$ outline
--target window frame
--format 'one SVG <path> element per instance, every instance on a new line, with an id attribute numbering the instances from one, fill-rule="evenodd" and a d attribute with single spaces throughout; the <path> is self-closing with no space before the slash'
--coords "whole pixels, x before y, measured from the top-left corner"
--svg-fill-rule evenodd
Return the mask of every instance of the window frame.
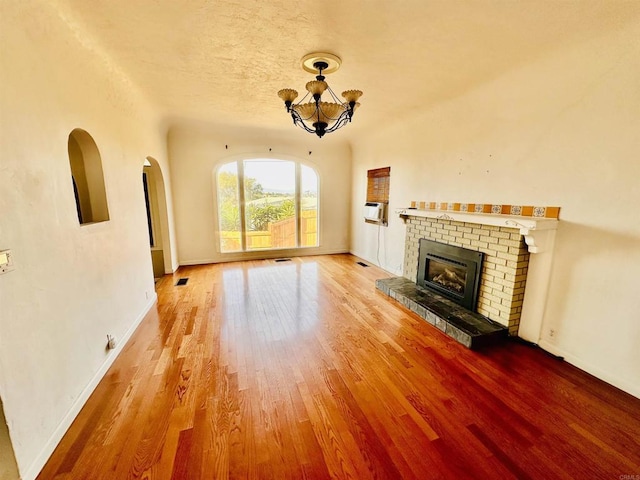
<path id="1" fill-rule="evenodd" d="M 277 157 L 273 157 L 261 155 L 246 156 L 227 158 L 220 162 L 213 171 L 216 229 L 216 249 L 219 254 L 224 255 L 253 254 L 260 252 L 264 252 L 318 248 L 321 244 L 321 228 L 320 187 L 321 183 L 319 171 L 315 166 L 299 159 L 282 155 Z M 260 160 L 290 162 L 294 163 L 294 173 L 295 190 L 294 194 L 296 234 L 296 246 L 259 248 L 247 249 L 247 241 L 245 187 L 245 162 L 256 161 Z M 224 251 L 222 245 L 220 205 L 221 205 L 218 184 L 218 178 L 221 169 L 230 164 L 236 163 L 239 210 L 240 236 L 240 249 Z M 316 176 L 316 245 L 301 245 L 302 239 L 302 166 L 309 168 Z"/>

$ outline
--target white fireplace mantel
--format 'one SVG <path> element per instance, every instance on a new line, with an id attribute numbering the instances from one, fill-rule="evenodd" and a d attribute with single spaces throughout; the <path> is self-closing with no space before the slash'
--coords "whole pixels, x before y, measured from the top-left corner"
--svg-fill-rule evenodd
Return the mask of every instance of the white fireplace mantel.
<path id="1" fill-rule="evenodd" d="M 555 235 L 559 221 L 555 219 L 542 217 L 526 217 L 509 215 L 454 211 L 432 210 L 425 210 L 409 208 L 402 208 L 394 210 L 406 223 L 407 217 L 418 217 L 503 227 L 518 229 L 524 240 L 531 255 L 528 268 L 527 279 L 518 335 L 522 338 L 537 345 L 541 338 L 554 253 Z"/>
<path id="2" fill-rule="evenodd" d="M 406 223 L 406 218 L 410 216 L 454 221 L 485 225 L 505 227 L 518 229 L 520 233 L 524 238 L 530 253 L 543 253 L 553 247 L 553 240 L 558 223 L 557 219 L 541 217 L 527 217 L 508 215 L 453 211 L 431 210 L 424 210 L 409 208 L 402 208 L 395 211 Z"/>

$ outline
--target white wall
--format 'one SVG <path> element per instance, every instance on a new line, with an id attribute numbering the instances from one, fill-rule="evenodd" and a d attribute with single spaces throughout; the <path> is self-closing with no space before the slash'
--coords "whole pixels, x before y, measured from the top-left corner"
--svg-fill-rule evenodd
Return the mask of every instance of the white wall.
<path id="1" fill-rule="evenodd" d="M 351 168 L 349 147 L 345 144 L 327 137 L 320 139 L 293 127 L 285 134 L 191 123 L 178 125 L 169 131 L 168 143 L 174 199 L 179 263 L 183 265 L 236 260 L 242 258 L 347 252 L 349 248 L 349 205 L 351 193 Z M 218 245 L 213 178 L 214 170 L 221 164 L 241 158 L 277 158 L 299 161 L 316 169 L 320 178 L 320 247 L 297 250 L 286 250 L 241 254 L 220 254 Z"/>
<path id="2" fill-rule="evenodd" d="M 166 146 L 164 132 L 156 126 L 156 114 L 125 76 L 91 42 L 91 38 L 72 19 L 55 10 L 54 2 L 24 0 L 0 2 L 0 180 L 0 249 L 13 249 L 15 271 L 0 276 L 0 394 L 22 478 L 34 478 L 92 389 L 155 299 L 141 176 L 144 159 L 149 154 L 166 165 Z M 80 226 L 77 219 L 67 148 L 68 134 L 75 128 L 83 128 L 93 136 L 101 155 L 110 214 L 108 222 Z M 105 352 L 107 333 L 122 339 L 117 351 Z"/>
<path id="3" fill-rule="evenodd" d="M 376 262 L 377 227 L 364 224 L 359 215 L 366 193 L 366 169 L 391 166 L 390 209 L 408 206 L 411 200 L 528 205 L 561 206 L 561 212 L 548 302 L 544 318 L 542 346 L 564 356 L 570 362 L 635 395 L 640 397 L 640 296 L 638 276 L 640 269 L 640 110 L 640 27 L 637 23 L 580 45 L 573 45 L 501 77 L 461 97 L 439 105 L 419 115 L 353 142 L 352 252 Z M 398 274 L 402 263 L 405 227 L 396 215 L 391 214 L 389 228 L 382 228 L 380 262 L 385 269 Z"/>

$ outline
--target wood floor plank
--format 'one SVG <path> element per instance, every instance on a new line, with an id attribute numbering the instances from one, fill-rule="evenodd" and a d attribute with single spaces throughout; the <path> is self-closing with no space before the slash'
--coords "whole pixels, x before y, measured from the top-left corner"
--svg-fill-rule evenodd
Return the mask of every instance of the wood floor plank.
<path id="1" fill-rule="evenodd" d="M 158 307 L 149 313 L 126 345 L 41 472 L 39 479 L 151 479 L 436 479 L 473 478 L 528 479 L 616 478 L 640 473 L 640 401 L 533 347 L 514 342 L 477 352 L 466 349 L 374 288 L 376 279 L 390 276 L 376 267 L 362 268 L 353 255 L 333 255 L 295 258 L 283 263 L 266 260 L 186 267 L 158 282 Z M 190 278 L 186 286 L 175 286 L 178 278 Z"/>
<path id="2" fill-rule="evenodd" d="M 193 444 L 193 429 L 188 429 L 180 432 L 174 459 L 174 464 L 171 479 L 174 480 L 179 480 L 189 478 L 190 469 L 191 465 L 189 461 Z"/>

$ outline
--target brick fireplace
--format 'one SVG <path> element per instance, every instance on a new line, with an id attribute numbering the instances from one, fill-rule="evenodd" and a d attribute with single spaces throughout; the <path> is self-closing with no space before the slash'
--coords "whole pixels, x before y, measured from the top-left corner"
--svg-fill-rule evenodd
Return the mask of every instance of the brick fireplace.
<path id="1" fill-rule="evenodd" d="M 535 343 L 539 342 L 546 299 L 559 208 L 553 207 L 481 206 L 466 212 L 466 204 L 438 204 L 432 209 L 426 207 L 395 210 L 406 223 L 406 235 L 403 276 L 415 283 L 417 279 L 420 239 L 427 239 L 484 253 L 477 307 L 477 312 L 508 328 L 509 335 L 517 335 Z M 521 214 L 532 212 L 528 217 Z M 551 211 L 551 216 L 544 215 Z"/>
<path id="2" fill-rule="evenodd" d="M 418 263 L 419 242 L 422 238 L 481 252 L 485 254 L 480 280 L 477 309 L 479 313 L 507 327 L 510 335 L 517 335 L 524 296 L 529 260 L 529 253 L 522 235 L 514 228 L 500 227 L 461 222 L 444 219 L 418 217 L 410 216 L 406 222 L 406 237 L 403 276 L 416 283 Z"/>

